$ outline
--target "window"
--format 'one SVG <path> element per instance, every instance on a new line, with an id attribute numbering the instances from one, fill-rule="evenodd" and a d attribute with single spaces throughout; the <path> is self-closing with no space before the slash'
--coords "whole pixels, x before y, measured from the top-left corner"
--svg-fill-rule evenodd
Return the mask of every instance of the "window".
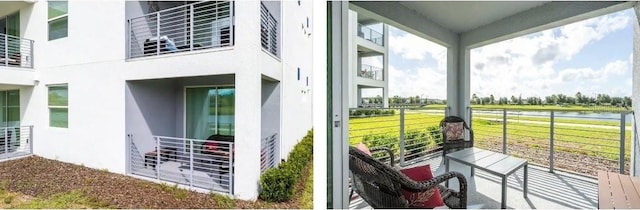
<path id="1" fill-rule="evenodd" d="M 50 85 L 48 88 L 48 97 L 49 119 L 49 126 L 52 127 L 68 128 L 68 87 L 66 83 L 62 85 Z"/>
<path id="2" fill-rule="evenodd" d="M 300 69 L 298 66 L 297 71 L 297 79 L 299 82 L 301 74 Z"/>
<path id="3" fill-rule="evenodd" d="M 62 1 L 58 0 L 54 1 L 50 0 L 48 3 L 48 32 L 49 40 L 53 40 L 66 37 L 68 36 L 68 1 Z"/>

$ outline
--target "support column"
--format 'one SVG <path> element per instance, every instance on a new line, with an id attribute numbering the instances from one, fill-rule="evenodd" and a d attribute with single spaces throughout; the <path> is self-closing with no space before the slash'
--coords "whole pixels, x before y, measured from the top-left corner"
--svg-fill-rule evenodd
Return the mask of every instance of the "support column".
<path id="1" fill-rule="evenodd" d="M 631 139 L 632 143 L 631 150 L 631 165 L 630 174 L 637 177 L 640 173 L 640 157 L 637 152 L 640 151 L 640 146 L 637 131 L 638 127 L 637 127 L 636 123 L 640 118 L 640 97 L 640 63 L 635 61 L 640 60 L 640 4 L 636 3 L 634 8 L 636 19 L 632 20 L 633 25 L 634 29 L 633 38 L 633 47 L 632 86 L 632 105 L 634 113 L 635 113 L 632 125 L 632 135 Z"/>
<path id="2" fill-rule="evenodd" d="M 388 99 L 389 97 L 388 91 L 389 87 L 389 35 L 389 29 L 387 24 L 383 24 L 383 42 L 385 50 L 384 49 L 383 58 L 383 78 L 384 82 L 383 93 L 383 107 L 388 109 L 389 105 Z"/>
<path id="3" fill-rule="evenodd" d="M 260 25 L 259 26 L 260 14 L 253 11 L 260 11 L 260 1 L 235 1 L 236 12 L 235 43 L 234 51 L 242 52 L 245 57 L 243 64 L 238 66 L 235 75 L 235 123 L 236 127 L 235 138 L 235 151 L 233 175 L 233 193 L 234 197 L 244 200 L 255 200 L 258 196 L 258 189 L 260 174 L 261 110 L 261 93 L 262 75 L 260 71 L 255 70 L 260 69 L 258 65 L 259 56 L 260 49 L 256 49 L 256 46 L 260 46 L 260 38 L 255 35 L 259 33 Z"/>
<path id="4" fill-rule="evenodd" d="M 357 87 L 356 85 L 357 93 L 357 99 L 356 104 L 357 102 L 357 107 L 361 107 L 363 105 L 362 98 L 362 89 L 361 87 Z"/>

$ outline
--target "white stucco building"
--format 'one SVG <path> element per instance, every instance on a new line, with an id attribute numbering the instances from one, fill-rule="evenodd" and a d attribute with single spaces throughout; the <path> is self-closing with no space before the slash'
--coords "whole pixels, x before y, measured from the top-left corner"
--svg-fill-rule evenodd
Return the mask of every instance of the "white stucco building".
<path id="1" fill-rule="evenodd" d="M 388 107 L 388 66 L 389 56 L 388 58 L 389 46 L 388 41 L 389 33 L 388 26 L 380 21 L 369 17 L 364 13 L 358 13 L 349 9 L 348 22 L 348 38 L 349 76 L 348 78 L 350 82 L 349 91 L 351 96 L 349 100 L 349 108 L 363 107 L 362 93 L 363 89 L 379 89 L 383 98 L 383 107 Z"/>
<path id="2" fill-rule="evenodd" d="M 4 128 L 5 139 L 17 132 L 24 148 L 26 132 L 33 141 L 26 150 L 43 157 L 152 180 L 158 180 L 203 190 L 230 194 L 241 199 L 255 199 L 258 194 L 258 186 L 261 169 L 271 166 L 283 159 L 312 126 L 311 116 L 312 38 L 312 5 L 309 0 L 287 1 L 204 1 L 200 2 L 94 1 L 71 0 L 61 2 L 31 1 L 0 2 L 0 90 L 2 127 L 23 127 L 19 129 Z"/>

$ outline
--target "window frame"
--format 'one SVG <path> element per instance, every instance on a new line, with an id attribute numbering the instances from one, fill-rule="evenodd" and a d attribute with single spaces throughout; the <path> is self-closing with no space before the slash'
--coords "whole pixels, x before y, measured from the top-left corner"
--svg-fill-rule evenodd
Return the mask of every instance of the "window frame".
<path id="1" fill-rule="evenodd" d="M 66 38 L 69 36 L 69 18 L 68 20 L 69 1 L 65 0 L 54 0 L 52 1 L 59 2 L 66 2 L 66 6 L 67 8 L 65 13 L 61 15 L 55 17 L 49 18 L 49 11 L 47 11 L 47 35 L 48 41 L 51 41 Z M 51 36 L 51 26 L 52 22 L 59 21 L 66 18 L 67 23 L 66 26 L 66 30 L 67 32 L 65 36 L 52 39 Z M 47 8 L 49 10 L 51 1 L 53 0 L 48 0 L 47 3 L 48 3 Z"/>
<path id="2" fill-rule="evenodd" d="M 47 85 L 47 105 L 49 122 L 48 123 L 50 128 L 61 128 L 65 129 L 69 127 L 69 115 L 68 117 L 69 111 L 69 95 L 68 97 L 69 88 L 67 83 L 63 83 L 65 84 L 55 84 Z M 55 105 L 51 105 L 50 102 L 50 96 L 49 98 L 50 92 L 52 87 L 65 87 L 67 92 L 66 101 L 67 99 L 67 105 L 65 106 Z M 52 125 L 51 116 L 51 110 L 54 109 L 66 109 L 67 113 L 66 120 L 66 127 L 56 126 Z"/>

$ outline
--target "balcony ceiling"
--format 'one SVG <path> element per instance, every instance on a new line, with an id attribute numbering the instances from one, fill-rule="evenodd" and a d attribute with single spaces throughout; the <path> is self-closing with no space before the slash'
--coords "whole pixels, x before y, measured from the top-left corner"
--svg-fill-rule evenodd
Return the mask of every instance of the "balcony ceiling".
<path id="1" fill-rule="evenodd" d="M 468 2 L 463 1 L 457 2 L 451 2 L 429 1 L 425 2 L 417 1 L 411 1 L 407 2 L 398 2 L 403 6 L 429 19 L 435 23 L 456 33 L 463 33 L 469 31 L 505 18 L 536 7 L 549 3 L 549 1 L 513 1 L 507 2 L 503 1 L 495 2 L 496 1 Z"/>
<path id="2" fill-rule="evenodd" d="M 18 11 L 20 9 L 34 3 L 36 1 L 34 0 L 27 0 L 23 1 L 0 1 L 0 18 Z"/>

